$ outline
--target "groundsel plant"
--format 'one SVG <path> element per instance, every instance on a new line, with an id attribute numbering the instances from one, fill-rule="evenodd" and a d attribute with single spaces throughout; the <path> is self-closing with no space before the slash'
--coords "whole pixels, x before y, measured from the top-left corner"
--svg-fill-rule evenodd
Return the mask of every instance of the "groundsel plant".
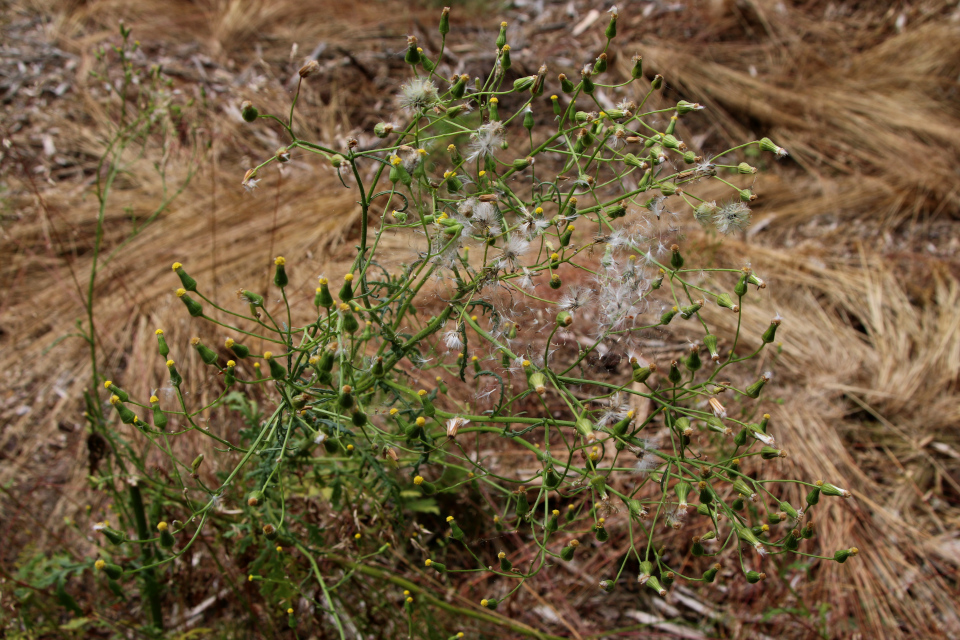
<path id="1" fill-rule="evenodd" d="M 276 257 L 272 290 L 240 289 L 238 305 L 218 306 L 180 263 L 173 264 L 177 295 L 194 322 L 214 322 L 228 335 L 222 347 L 191 340 L 197 355 L 223 381 L 220 396 L 206 406 L 190 406 L 176 362 L 160 329 L 156 338 L 177 399 L 174 406 L 136 401 L 110 381 L 105 391 L 118 417 L 166 454 L 179 494 L 166 499 L 181 520 L 155 523 L 156 541 L 167 551 L 146 566 L 99 561 L 111 580 L 174 562 L 216 518 L 220 499 L 244 495 L 237 527 L 249 531 L 262 551 L 244 572 L 297 625 L 294 603 L 305 597 L 345 634 L 337 591 L 346 579 L 328 585 L 332 567 L 380 579 L 411 629 L 436 600 L 434 583 L 465 573 L 486 573 L 488 580 L 473 578 L 475 603 L 492 610 L 541 573 L 579 556 L 585 561 L 615 532 L 630 542 L 628 554 L 598 584 L 606 592 L 631 579 L 663 597 L 675 581 L 763 580 L 770 555 L 798 555 L 844 562 L 856 548 L 825 556 L 812 552 L 813 513 L 822 496 L 850 498 L 849 492 L 824 482 L 783 481 L 773 473 L 784 452 L 769 417 L 757 408 L 772 374 L 752 378 L 742 365 L 777 347 L 778 315 L 760 336 L 740 335 L 743 307 L 767 285 L 751 268 L 692 265 L 679 244 L 679 219 L 687 215 L 723 234 L 746 228 L 755 194 L 720 177 L 757 172 L 735 158 L 741 150 L 788 153 L 765 137 L 706 158 L 677 138 L 677 124 L 703 108 L 684 100 L 664 110 L 645 106 L 665 82 L 661 76 L 646 80 L 639 55 L 625 81 L 608 80 L 607 61 L 619 17 L 612 11 L 604 46 L 584 68 L 556 76 L 544 64 L 535 75 L 513 77 L 507 23 L 500 25 L 494 66 L 482 77 L 441 75 L 450 9 L 442 10 L 440 51 L 430 55 L 410 36 L 405 57 L 410 72 L 396 89 L 395 110 L 374 129 L 370 144 L 351 139 L 340 149 L 296 137 L 292 107 L 287 118 L 261 113 L 250 101 L 240 108 L 247 123 L 278 128 L 290 142 L 245 174 L 242 185 L 254 191 L 263 173 L 297 155 L 315 154 L 328 161 L 360 206 L 359 243 L 349 272 L 319 277 L 307 325 L 295 326 L 288 298 L 287 260 Z M 235 442 L 200 427 L 199 414 L 222 404 L 243 412 L 248 425 Z M 190 430 L 209 437 L 209 448 L 191 462 L 172 459 L 169 441 Z M 407 582 L 376 566 L 394 550 L 419 558 L 421 581 Z M 646 341 L 675 332 L 685 337 L 667 358 L 645 354 Z M 706 307 L 736 316 L 737 332 L 720 338 L 709 325 Z M 502 530 L 527 543 L 521 558 L 483 543 Z M 205 455 L 234 461 L 211 485 L 199 478 Z M 730 190 L 723 203 L 697 197 L 698 184 L 717 180 Z M 261 387 L 275 403 L 261 416 L 244 397 L 251 387 Z M 310 500 L 329 502 L 338 525 L 320 528 Z M 526 451 L 524 467 L 516 473 L 489 451 Z M 407 256 L 384 255 L 381 246 L 396 238 L 415 249 Z M 311 61 L 300 70 L 301 83 L 318 81 L 319 65 Z M 607 94 L 629 89 L 637 96 L 609 108 Z M 98 530 L 113 543 L 129 542 L 124 533 L 104 526 Z M 626 353 L 630 368 L 618 371 L 612 353 Z M 676 529 L 688 531 L 690 543 L 678 547 Z"/>

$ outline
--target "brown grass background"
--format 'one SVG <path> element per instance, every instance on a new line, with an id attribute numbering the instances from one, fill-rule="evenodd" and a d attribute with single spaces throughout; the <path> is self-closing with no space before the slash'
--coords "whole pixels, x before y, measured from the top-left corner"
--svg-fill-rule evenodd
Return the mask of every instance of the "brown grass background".
<path id="1" fill-rule="evenodd" d="M 683 135 L 717 148 L 732 141 L 768 136 L 791 151 L 789 160 L 763 167 L 752 228 L 715 248 L 717 261 L 750 262 L 770 282 L 754 315 L 746 316 L 746 333 L 758 336 L 776 310 L 783 314 L 783 355 L 775 382 L 785 403 L 770 405 L 779 439 L 790 454 L 781 473 L 831 481 L 853 491 L 852 501 L 829 501 L 819 515 L 819 546 L 825 553 L 854 544 L 862 554 L 845 564 L 825 563 L 790 588 L 779 581 L 692 592 L 657 615 L 709 620 L 719 635 L 810 637 L 813 622 L 787 613 L 760 621 L 768 608 L 827 602 L 829 637 L 960 637 L 957 603 L 960 506 L 960 234 L 960 13 L 956 1 L 900 3 L 750 0 L 623 3 L 614 67 L 628 73 L 632 53 L 642 53 L 647 72 L 666 76 L 665 106 L 681 97 L 708 107 Z M 286 255 L 301 300 L 310 297 L 317 273 L 341 274 L 355 241 L 358 209 L 328 167 L 297 160 L 283 176 L 268 171 L 257 194 L 245 194 L 238 184 L 246 169 L 282 142 L 268 127 L 248 127 L 239 119 L 238 102 L 252 98 L 267 111 L 284 112 L 296 68 L 318 43 L 323 75 L 305 90 L 298 111 L 300 129 L 337 146 L 349 135 L 367 136 L 389 106 L 406 34 L 415 33 L 434 52 L 437 8 L 385 1 L 360 3 L 216 0 L 144 2 L 1 2 L 5 79 L 24 77 L 17 91 L 3 96 L 2 219 L 0 289 L 0 486 L 0 522 L 8 534 L 2 557 L 6 572 L 29 540 L 35 550 L 65 546 L 80 558 L 89 548 L 84 534 L 64 526 L 64 517 L 90 522 L 105 506 L 90 502 L 81 392 L 89 383 L 89 363 L 80 340 L 65 338 L 83 312 L 76 281 L 87 274 L 97 204 L 91 188 L 109 114 L 89 77 L 93 47 L 116 40 L 116 19 L 123 18 L 143 44 L 145 65 L 159 60 L 185 95 L 207 94 L 202 137 L 211 144 L 198 175 L 174 206 L 123 250 L 99 276 L 96 309 L 106 372 L 139 396 L 163 383 L 152 330 L 162 326 L 179 352 L 194 331 L 173 295 L 169 264 L 180 259 L 200 282 L 214 283 L 222 300 L 238 287 L 263 287 L 273 255 Z M 570 30 L 595 7 L 592 2 L 545 3 L 542 13 L 533 2 L 498 12 L 479 2 L 454 8 L 451 66 L 469 72 L 492 60 L 491 45 L 501 16 L 511 21 L 511 43 L 519 73 L 532 72 L 546 58 L 569 72 L 600 47 L 605 15 L 576 38 Z M 551 633 L 580 637 L 609 628 L 609 605 L 597 606 L 595 580 L 582 574 L 520 593 L 510 615 Z M 123 179 L 107 212 L 105 247 L 114 247 L 130 233 L 128 209 L 143 217 L 156 205 L 160 188 L 145 162 Z M 200 396 L 213 391 L 185 358 L 182 368 Z M 560 621 L 534 613 L 544 600 L 551 602 Z M 186 437 L 176 444 L 186 458 L 197 444 Z M 691 227 L 690 243 L 710 243 Z M 634 596 L 631 608 L 650 608 Z"/>

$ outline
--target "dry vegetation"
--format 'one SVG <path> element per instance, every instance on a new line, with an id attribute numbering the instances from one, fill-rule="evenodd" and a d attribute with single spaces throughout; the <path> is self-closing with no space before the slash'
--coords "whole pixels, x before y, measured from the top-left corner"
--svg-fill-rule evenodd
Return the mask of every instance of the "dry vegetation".
<path id="1" fill-rule="evenodd" d="M 753 228 L 720 244 L 691 226 L 687 242 L 719 260 L 750 261 L 771 283 L 745 330 L 757 336 L 776 310 L 784 316 L 779 403 L 767 402 L 789 457 L 782 472 L 811 480 L 825 477 L 854 491 L 854 500 L 832 502 L 820 513 L 822 550 L 854 545 L 863 551 L 853 562 L 815 566 L 810 573 L 789 569 L 763 584 L 680 591 L 663 605 L 626 591 L 601 598 L 594 578 L 601 566 L 556 575 L 519 594 L 505 613 L 535 628 L 574 638 L 664 617 L 703 621 L 718 635 L 808 637 L 820 628 L 818 618 L 788 613 L 760 619 L 771 608 L 829 605 L 825 633 L 832 637 L 958 637 L 957 574 L 960 565 L 960 254 L 960 12 L 955 1 L 923 0 L 896 10 L 855 2 L 712 1 L 621 5 L 620 66 L 636 51 L 668 81 L 665 104 L 680 97 L 707 105 L 698 130 L 683 133 L 707 149 L 767 134 L 791 151 L 790 159 L 760 174 Z M 159 385 L 164 371 L 155 355 L 154 328 L 160 326 L 184 343 L 191 333 L 173 296 L 168 264 L 181 258 L 198 280 L 216 284 L 220 297 L 267 282 L 272 256 L 286 255 L 302 299 L 311 296 L 316 273 L 339 273 L 351 253 L 358 210 L 328 167 L 295 162 L 285 174 L 268 173 L 258 194 L 245 194 L 238 184 L 246 168 L 280 144 L 267 127 L 245 127 L 237 112 L 240 99 L 253 98 L 268 111 L 282 112 L 289 99 L 290 78 L 305 55 L 315 55 L 324 69 L 323 82 L 310 85 L 298 109 L 302 128 L 337 146 L 349 135 L 367 136 L 389 102 L 407 32 L 417 33 L 430 49 L 437 10 L 387 2 L 351 4 L 214 0 L 199 2 L 48 2 L 3 5 L 2 133 L 0 367 L 5 372 L 0 407 L 0 517 L 5 534 L 1 569 L 7 578 L 21 550 L 64 547 L 80 558 L 88 552 L 87 528 L 106 508 L 87 487 L 88 459 L 80 394 L 89 384 L 89 363 L 80 340 L 66 338 L 83 312 L 77 283 L 88 270 L 96 206 L 91 190 L 108 114 L 88 73 L 94 46 L 115 39 L 115 20 L 122 16 L 143 44 L 143 64 L 160 62 L 184 94 L 205 98 L 201 136 L 210 145 L 199 173 L 172 209 L 125 247 L 100 276 L 97 297 L 98 330 L 107 369 L 137 395 Z M 597 28 L 572 37 L 572 27 L 589 15 L 590 3 L 555 3 L 537 14 L 532 3 L 509 10 L 519 75 L 548 59 L 574 69 L 601 43 Z M 115 247 L 155 205 L 160 188 L 146 163 L 126 176 L 108 213 L 106 247 Z M 486 7 L 454 9 L 456 46 L 447 62 L 468 72 L 489 59 L 496 25 Z M 221 603 L 205 612 L 204 627 L 231 613 L 230 604 Z M 210 393 L 213 382 L 196 370 L 193 393 Z M 177 605 L 192 607 L 209 595 L 201 589 Z M 623 539 L 611 538 L 609 562 L 616 562 Z M 449 584 L 471 603 L 471 584 Z M 664 344 L 680 344 L 684 336 L 663 335 Z M 64 517 L 82 523 L 80 530 L 64 526 Z"/>

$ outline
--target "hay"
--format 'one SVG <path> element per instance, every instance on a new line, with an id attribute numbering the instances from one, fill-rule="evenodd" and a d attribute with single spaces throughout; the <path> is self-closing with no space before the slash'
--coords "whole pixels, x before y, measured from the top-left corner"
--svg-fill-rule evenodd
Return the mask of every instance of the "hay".
<path id="1" fill-rule="evenodd" d="M 642 52 L 648 73 L 663 73 L 669 88 L 664 105 L 681 96 L 709 107 L 682 135 L 714 150 L 731 140 L 766 134 L 791 151 L 791 160 L 760 176 L 754 227 L 742 238 L 727 238 L 721 246 L 689 229 L 688 244 L 710 247 L 717 263 L 749 260 L 771 284 L 745 318 L 744 335 L 758 337 L 775 311 L 784 314 L 784 353 L 777 367 L 783 405 L 771 405 L 776 430 L 790 454 L 782 473 L 836 482 L 854 491 L 854 501 L 829 503 L 819 516 L 820 547 L 825 554 L 852 542 L 863 551 L 854 562 L 821 565 L 798 593 L 807 604 L 827 601 L 829 636 L 932 637 L 960 634 L 955 602 L 959 561 L 955 538 L 960 476 L 960 335 L 956 221 L 960 208 L 955 168 L 960 164 L 960 112 L 955 92 L 960 66 L 960 31 L 947 2 L 925 2 L 909 11 L 903 32 L 896 32 L 897 14 L 811 3 L 802 8 L 759 1 L 638 16 L 621 11 L 621 53 Z M 324 66 L 324 84 L 308 85 L 296 118 L 305 135 L 340 145 L 358 123 L 368 130 L 389 100 L 388 78 L 409 23 L 381 24 L 384 7 L 374 3 L 318 8 L 288 2 L 48 4 L 51 22 L 40 30 L 76 63 L 68 102 L 54 100 L 46 110 L 28 99 L 5 107 L 3 134 L 15 144 L 4 156 L 7 208 L 18 216 L 3 228 L 0 365 L 7 374 L 0 411 L 0 483 L 41 505 L 42 517 L 30 525 L 36 545 L 89 550 L 79 535 L 64 543 L 63 516 L 85 521 L 87 458 L 79 398 L 90 382 L 86 346 L 68 337 L 82 312 L 83 281 L 89 269 L 95 203 L 90 189 L 110 114 L 88 75 L 93 45 L 111 38 L 120 15 L 189 96 L 208 88 L 202 138 L 212 144 L 189 188 L 167 213 L 124 247 L 98 277 L 97 311 L 104 370 L 138 396 L 163 385 L 165 370 L 156 355 L 153 328 L 164 327 L 197 403 L 210 398 L 217 386 L 186 344 L 196 330 L 174 297 L 169 264 L 177 259 L 225 305 L 239 286 L 265 292 L 274 254 L 287 257 L 297 302 L 308 298 L 321 271 L 334 278 L 345 269 L 356 235 L 357 205 L 324 162 L 300 158 L 282 175 L 266 174 L 258 194 L 245 194 L 238 184 L 246 168 L 281 144 L 270 128 L 243 125 L 236 104 L 249 97 L 273 112 L 284 112 L 293 71 L 312 51 Z M 620 611 L 598 600 L 591 577 L 582 572 L 563 578 L 545 575 L 532 592 L 520 592 L 509 610 L 529 624 L 575 635 L 602 632 Z M 706 612 L 680 607 L 690 620 L 727 616 L 732 636 L 757 629 L 797 638 L 811 633 L 806 620 L 760 622 L 766 608 L 796 602 L 786 587 L 771 580 L 765 590 L 699 591 Z M 576 41 L 547 27 L 570 19 L 552 5 L 542 15 L 529 14 L 517 37 L 530 47 L 514 56 L 517 66 L 537 67 L 541 50 L 579 64 L 599 45 L 590 28 Z M 132 166 L 108 211 L 105 247 L 117 248 L 131 230 L 127 208 L 141 218 L 155 207 L 161 188 L 146 159 Z M 45 155 L 36 133 L 50 131 L 65 164 Z M 477 64 L 485 42 L 455 52 L 459 66 Z M 5 31 L 37 15 L 33 8 L 15 7 Z M 173 149 L 173 179 L 181 178 L 186 149 Z M 570 603 L 557 622 L 540 601 Z M 185 458 L 200 445 L 193 436 L 175 442 Z M 21 521 L 25 509 L 4 504 L 3 519 Z M 203 341 L 219 345 L 226 334 L 204 328 Z M 432 25 L 435 11 L 416 11 L 413 18 Z M 710 320 L 729 329 L 731 316 L 715 313 Z M 614 60 L 623 74 L 631 64 L 625 54 Z M 618 558 L 612 550 L 592 573 Z M 225 436 L 235 426 L 214 421 Z"/>

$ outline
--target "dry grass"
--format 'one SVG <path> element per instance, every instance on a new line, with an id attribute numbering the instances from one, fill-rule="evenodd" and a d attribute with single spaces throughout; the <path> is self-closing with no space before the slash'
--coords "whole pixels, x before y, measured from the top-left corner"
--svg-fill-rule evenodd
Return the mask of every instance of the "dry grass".
<path id="1" fill-rule="evenodd" d="M 642 52 L 649 71 L 664 74 L 672 92 L 708 105 L 707 129 L 684 131 L 686 140 L 700 134 L 707 150 L 752 135 L 768 135 L 791 151 L 793 159 L 759 178 L 755 226 L 745 237 L 717 244 L 691 229 L 688 244 L 706 247 L 718 263 L 748 259 L 771 283 L 745 324 L 746 336 L 759 335 L 774 311 L 784 314 L 784 354 L 777 370 L 784 404 L 770 406 L 777 432 L 791 455 L 782 473 L 830 480 L 852 489 L 855 500 L 829 503 L 818 516 L 824 552 L 854 543 L 863 553 L 843 566 L 825 563 L 796 591 L 806 603 L 828 602 L 830 636 L 927 637 L 960 635 L 956 609 L 960 507 L 960 289 L 957 224 L 960 205 L 956 168 L 960 162 L 960 31 L 955 4 L 927 1 L 905 11 L 906 27 L 897 33 L 898 12 L 813 2 L 801 7 L 755 0 L 738 4 L 719 2 L 641 18 L 623 13 L 621 52 Z M 182 352 L 193 330 L 173 296 L 169 263 L 181 259 L 200 282 L 214 283 L 222 299 L 238 287 L 262 288 L 273 255 L 286 255 L 301 299 L 312 295 L 313 276 L 339 273 L 355 239 L 356 206 L 327 166 L 297 163 L 281 178 L 272 172 L 254 197 L 241 192 L 239 179 L 252 162 L 280 144 L 266 129 L 243 126 L 235 107 L 251 95 L 273 112 L 283 111 L 290 77 L 302 57 L 322 41 L 325 81 L 309 88 L 301 104 L 300 125 L 318 137 L 340 144 L 355 124 L 368 130 L 382 104 L 387 76 L 414 20 L 433 25 L 435 11 L 414 10 L 410 19 L 383 23 L 383 4 L 311 6 L 290 2 L 122 3 L 103 1 L 78 6 L 59 1 L 11 7 L 9 20 L 41 10 L 52 18 L 42 34 L 77 60 L 71 93 L 23 120 L 7 110 L 1 130 L 15 145 L 3 158 L 4 203 L 0 365 L 7 375 L 0 408 L 0 483 L 15 489 L 0 515 L 7 522 L 25 522 L 26 503 L 43 506 L 29 533 L 41 548 L 63 541 L 62 517 L 83 519 L 87 465 L 79 396 L 90 380 L 84 345 L 65 339 L 83 312 L 76 282 L 87 274 L 95 205 L 89 188 L 109 116 L 86 77 L 92 46 L 114 35 L 113 19 L 122 15 L 189 96 L 205 85 L 211 96 L 203 124 L 212 147 L 198 176 L 172 209 L 125 248 L 99 277 L 97 312 L 106 370 L 138 396 L 163 383 L 151 331 L 162 325 Z M 596 596 L 593 578 L 616 552 L 574 576 L 542 578 L 540 594 L 521 591 L 511 611 L 529 623 L 573 636 L 604 630 L 617 609 Z M 758 622 L 765 608 L 796 602 L 784 583 L 770 580 L 764 588 L 696 593 L 704 612 L 672 600 L 691 619 L 730 612 L 724 633 L 747 637 L 758 631 L 806 638 L 811 621 L 797 617 Z M 129 232 L 128 206 L 140 216 L 156 205 L 160 186 L 147 167 L 136 165 L 108 211 L 106 247 L 116 246 Z M 560 12 L 521 25 L 528 50 L 515 56 L 518 65 L 537 65 L 541 57 L 585 58 L 566 34 L 542 29 Z M 201 396 L 210 386 L 192 360 L 181 368 Z M 44 155 L 39 135 L 51 131 L 66 166 Z M 479 46 L 455 51 L 462 65 L 483 54 Z M 596 46 L 594 28 L 579 38 L 585 52 Z M 178 444 L 187 456 L 196 443 L 186 438 Z M 570 603 L 550 617 L 547 603 Z M 69 544 L 81 555 L 86 541 L 71 538 Z"/>

